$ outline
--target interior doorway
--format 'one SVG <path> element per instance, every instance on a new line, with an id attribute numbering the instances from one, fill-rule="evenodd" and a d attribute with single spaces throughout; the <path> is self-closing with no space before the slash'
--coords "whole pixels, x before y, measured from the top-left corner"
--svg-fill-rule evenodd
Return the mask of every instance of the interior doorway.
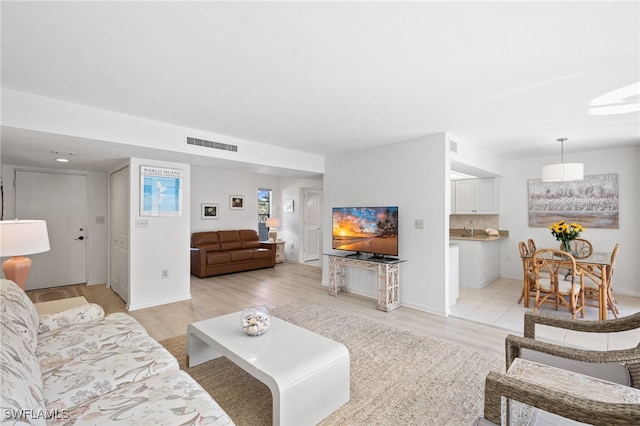
<path id="1" fill-rule="evenodd" d="M 29 255 L 33 262 L 26 287 L 28 290 L 87 283 L 87 180 L 85 175 L 33 171 L 15 170 L 15 216 L 20 219 L 38 219 L 46 221 L 51 250 L 47 252 Z"/>
<path id="2" fill-rule="evenodd" d="M 319 260 L 320 256 L 321 238 L 321 232 L 320 228 L 321 222 L 321 216 L 322 194 L 321 190 L 313 188 L 301 188 L 301 225 L 302 229 L 301 240 L 301 245 L 302 251 L 301 256 L 303 262 L 307 262 Z"/>

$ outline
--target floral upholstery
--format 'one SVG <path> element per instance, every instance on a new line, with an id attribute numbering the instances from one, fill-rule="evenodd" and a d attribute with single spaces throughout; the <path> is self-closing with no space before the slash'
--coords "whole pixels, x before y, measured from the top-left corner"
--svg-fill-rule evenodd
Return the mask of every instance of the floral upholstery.
<path id="1" fill-rule="evenodd" d="M 94 304 L 88 304 L 72 308 L 59 313 L 49 314 L 40 316 L 38 333 L 41 334 L 65 327 L 68 327 L 77 323 L 85 323 L 100 319 L 104 317 L 104 310 L 100 305 Z"/>
<path id="2" fill-rule="evenodd" d="M 117 347 L 81 354 L 68 363 L 43 373 L 42 377 L 45 401 L 47 407 L 59 410 L 67 409 L 83 403 L 127 384 L 139 381 L 162 372 L 179 370 L 178 362 L 167 350 L 149 336 L 139 336 L 133 339 L 123 342 Z"/>
<path id="3" fill-rule="evenodd" d="M 40 363 L 40 368 L 44 372 L 62 365 L 81 354 L 116 347 L 121 343 L 138 336 L 146 336 L 147 332 L 135 319 L 128 315 L 121 313 L 113 313 L 99 320 L 86 323 L 77 323 L 69 327 L 61 328 L 39 336 L 36 353 Z"/>
<path id="4" fill-rule="evenodd" d="M 10 412 L 17 413 L 11 417 L 20 417 L 20 412 L 27 414 L 23 424 L 44 425 L 45 421 L 42 415 L 45 411 L 41 377 L 38 361 L 35 355 L 35 347 L 37 340 L 37 312 L 28 298 L 22 290 L 12 282 L 3 279 L 0 283 L 0 355 L 1 375 L 0 386 L 1 393 L 0 404 L 5 419 Z"/>
<path id="5" fill-rule="evenodd" d="M 73 426 L 86 425 L 122 425 L 141 424 L 131 419 L 144 419 L 147 425 L 234 425 L 226 413 L 214 402 L 210 398 L 209 394 L 187 374 L 183 370 L 154 376 L 109 393 L 84 405 L 70 411 L 69 416 L 73 421 Z M 61 426 L 72 423 L 64 419 L 56 419 L 48 424 L 56 426 Z"/>
<path id="6" fill-rule="evenodd" d="M 122 313 L 105 316 L 102 308 L 97 305 L 73 308 L 62 313 L 40 317 L 26 294 L 13 281 L 1 280 L 0 285 L 0 330 L 1 392 L 2 423 L 39 425 L 52 424 L 85 424 L 126 423 L 130 425 L 147 424 L 190 424 L 233 425 L 232 421 L 213 399 L 187 374 L 180 371 L 176 358 L 150 336 L 134 318 Z"/>

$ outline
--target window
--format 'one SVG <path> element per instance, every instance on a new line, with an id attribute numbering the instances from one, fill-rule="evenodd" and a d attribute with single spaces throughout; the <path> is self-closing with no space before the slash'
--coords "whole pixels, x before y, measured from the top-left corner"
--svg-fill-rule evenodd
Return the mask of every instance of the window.
<path id="1" fill-rule="evenodd" d="M 258 189 L 258 224 L 265 224 L 267 219 L 271 216 L 271 203 L 272 191 L 269 189 Z"/>

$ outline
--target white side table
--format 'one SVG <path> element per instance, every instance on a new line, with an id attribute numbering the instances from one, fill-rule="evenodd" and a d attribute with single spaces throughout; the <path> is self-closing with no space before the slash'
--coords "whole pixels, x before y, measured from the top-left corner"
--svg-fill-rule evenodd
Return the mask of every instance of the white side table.
<path id="1" fill-rule="evenodd" d="M 274 242 L 270 241 L 264 241 L 261 243 L 270 244 L 274 244 L 276 247 L 276 258 L 275 263 L 284 263 L 285 261 L 285 245 L 286 241 L 283 240 L 279 240 Z"/>

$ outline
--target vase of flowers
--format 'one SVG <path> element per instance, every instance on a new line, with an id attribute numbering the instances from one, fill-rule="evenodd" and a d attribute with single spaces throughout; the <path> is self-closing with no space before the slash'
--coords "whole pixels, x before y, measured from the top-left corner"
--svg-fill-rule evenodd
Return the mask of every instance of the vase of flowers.
<path id="1" fill-rule="evenodd" d="M 562 243 L 562 250 L 571 253 L 571 243 L 575 238 L 579 237 L 580 233 L 585 231 L 586 229 L 577 223 L 573 223 L 569 224 L 564 221 L 559 222 L 555 223 L 548 227 L 555 238 Z"/>

